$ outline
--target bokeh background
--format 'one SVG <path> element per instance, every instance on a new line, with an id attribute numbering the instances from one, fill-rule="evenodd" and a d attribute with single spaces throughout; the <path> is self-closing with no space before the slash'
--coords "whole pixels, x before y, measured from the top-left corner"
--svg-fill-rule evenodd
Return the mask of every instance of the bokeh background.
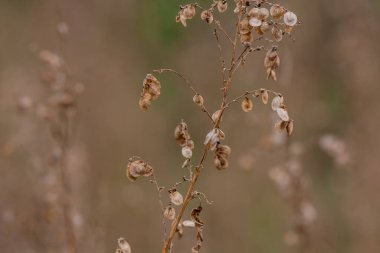
<path id="1" fill-rule="evenodd" d="M 33 114 L 22 113 L 16 108 L 20 97 L 27 96 L 36 101 L 42 101 L 46 95 L 40 80 L 41 63 L 35 53 L 42 49 L 58 52 L 60 43 L 56 31 L 57 22 L 64 21 L 69 25 L 69 32 L 64 38 L 65 60 L 70 69 L 71 78 L 85 84 L 86 90 L 80 98 L 72 129 L 69 165 L 74 206 L 73 218 L 81 252 L 114 252 L 119 237 L 126 237 L 134 252 L 156 252 L 160 250 L 163 232 L 157 193 L 148 180 L 142 179 L 132 184 L 125 176 L 125 167 L 130 156 L 140 155 L 154 167 L 160 184 L 170 187 L 184 175 L 179 147 L 173 138 L 173 129 L 183 119 L 187 122 L 196 145 L 195 160 L 200 156 L 203 138 L 211 126 L 207 118 L 192 102 L 192 93 L 172 74 L 159 76 L 162 86 L 162 95 L 147 112 L 140 112 L 137 102 L 144 77 L 154 69 L 165 67 L 174 68 L 188 77 L 205 98 L 208 108 L 215 112 L 219 102 L 220 88 L 218 53 L 211 28 L 197 17 L 185 28 L 175 22 L 178 6 L 185 1 L 168 0 L 58 1 L 34 0 L 0 0 L 0 252 L 64 252 L 64 230 L 60 211 L 49 209 L 50 189 L 55 179 L 50 177 L 46 165 L 51 149 L 48 126 Z M 318 217 L 310 229 L 311 252 L 338 253 L 380 253 L 380 160 L 379 77 L 380 73 L 379 40 L 380 2 L 376 0 L 335 0 L 307 1 L 278 1 L 297 14 L 303 24 L 293 34 L 295 41 L 285 39 L 280 46 L 281 65 L 276 82 L 266 80 L 262 52 L 253 54 L 235 77 L 232 92 L 234 96 L 246 90 L 264 87 L 284 94 L 288 108 L 295 121 L 295 129 L 290 141 L 302 146 L 301 164 L 304 171 L 305 193 L 317 210 Z M 233 147 L 229 170 L 219 172 L 208 162 L 196 188 L 215 202 L 210 206 L 205 205 L 202 217 L 206 224 L 203 252 L 292 252 L 296 250 L 284 244 L 284 236 L 291 223 L 291 209 L 268 176 L 269 169 L 284 164 L 283 149 L 273 144 L 273 122 L 271 109 L 256 102 L 253 112 L 243 114 L 238 103 L 225 115 L 223 129 L 227 136 L 225 143 Z M 189 252 L 195 241 L 194 231 L 186 228 L 184 238 L 177 242 L 174 252 Z M 232 33 L 235 20 L 231 9 L 220 18 L 228 31 Z M 199 0 L 204 6 L 211 1 Z M 339 151 L 330 153 L 338 145 Z"/>

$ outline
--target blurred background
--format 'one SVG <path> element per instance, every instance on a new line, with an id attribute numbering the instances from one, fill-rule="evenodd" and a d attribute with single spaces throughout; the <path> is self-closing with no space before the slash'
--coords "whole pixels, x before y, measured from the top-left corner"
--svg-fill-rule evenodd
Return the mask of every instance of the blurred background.
<path id="1" fill-rule="evenodd" d="M 145 75 L 158 68 L 173 68 L 187 76 L 205 99 L 207 107 L 213 112 L 219 106 L 220 80 L 218 53 L 212 28 L 201 21 L 198 14 L 185 28 L 175 22 L 179 4 L 188 2 L 171 0 L 56 1 L 36 0 L 0 0 L 0 248 L 2 252 L 64 252 L 65 237 L 61 211 L 48 204 L 56 198 L 53 188 L 57 179 L 49 173 L 48 162 L 52 149 L 49 130 L 45 122 L 32 113 L 22 113 L 18 108 L 19 98 L 28 97 L 35 103 L 46 100 L 46 89 L 40 80 L 41 66 L 37 52 L 43 49 L 60 54 L 63 40 L 65 61 L 70 71 L 70 78 L 85 84 L 85 91 L 78 99 L 77 111 L 73 120 L 68 161 L 73 209 L 72 216 L 80 252 L 114 252 L 119 237 L 125 237 L 135 252 L 159 252 L 163 234 L 157 191 L 145 177 L 132 184 L 124 175 L 129 156 L 139 155 L 154 167 L 159 183 L 169 188 L 185 174 L 179 147 L 173 137 L 174 128 L 183 118 L 187 123 L 196 146 L 194 156 L 196 162 L 201 154 L 203 138 L 211 126 L 207 118 L 192 102 L 192 93 L 171 73 L 158 76 L 162 84 L 161 97 L 144 113 L 138 109 L 138 100 Z M 379 35 L 380 2 L 376 0 L 337 0 L 307 1 L 278 1 L 297 14 L 302 23 L 293 33 L 294 41 L 287 38 L 280 44 L 279 53 L 281 60 L 277 82 L 267 81 L 263 64 L 265 52 L 253 53 L 235 77 L 230 97 L 235 97 L 245 91 L 263 87 L 283 93 L 295 127 L 289 142 L 298 148 L 305 197 L 315 208 L 313 223 L 308 230 L 310 241 L 309 252 L 339 253 L 380 252 L 380 161 L 379 142 L 380 74 Z M 213 204 L 204 206 L 202 217 L 205 222 L 203 252 L 296 252 L 287 233 L 292 224 L 292 209 L 267 174 L 274 168 L 285 164 L 285 152 L 279 136 L 275 133 L 271 108 L 256 101 L 254 110 L 249 113 L 242 112 L 238 103 L 225 115 L 222 128 L 227 136 L 224 143 L 232 147 L 229 169 L 218 172 L 208 160 L 196 188 L 206 194 Z M 195 231 L 187 228 L 183 238 L 175 243 L 174 252 L 189 252 L 195 241 Z M 232 11 L 233 1 L 229 1 L 229 10 L 219 18 L 228 32 L 233 33 L 235 17 Z M 56 30 L 57 24 L 64 21 L 69 27 L 68 33 L 60 40 Z M 184 194 L 187 187 L 181 186 L 177 189 Z M 206 7 L 211 1 L 199 0 Z M 224 48 L 228 48 L 226 41 L 222 39 Z"/>

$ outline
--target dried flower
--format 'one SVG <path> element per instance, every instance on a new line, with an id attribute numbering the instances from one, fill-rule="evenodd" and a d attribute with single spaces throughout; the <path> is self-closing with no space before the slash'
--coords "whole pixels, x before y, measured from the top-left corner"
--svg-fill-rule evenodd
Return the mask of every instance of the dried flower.
<path id="1" fill-rule="evenodd" d="M 183 147 L 181 152 L 182 152 L 183 157 L 188 158 L 186 159 L 190 159 L 192 156 L 192 151 L 190 147 L 186 146 L 184 147 Z"/>
<path id="2" fill-rule="evenodd" d="M 172 206 L 168 206 L 164 209 L 164 213 L 163 214 L 166 219 L 170 220 L 174 220 L 176 213 L 175 208 L 171 207 Z"/>
<path id="3" fill-rule="evenodd" d="M 267 90 L 263 89 L 261 89 L 261 94 L 262 102 L 265 104 L 267 104 L 269 99 L 269 95 Z"/>
<path id="4" fill-rule="evenodd" d="M 147 177 L 152 175 L 153 173 L 153 169 L 150 165 L 146 163 L 142 160 L 138 159 L 134 160 L 132 157 L 127 164 L 126 175 L 129 180 L 134 181 L 139 177 L 141 176 L 145 176 Z"/>
<path id="5" fill-rule="evenodd" d="M 284 23 L 288 26 L 292 27 L 297 24 L 297 18 L 296 14 L 295 14 L 292 12 L 289 11 L 284 14 Z"/>
<path id="6" fill-rule="evenodd" d="M 179 206 L 183 204 L 183 196 L 178 191 L 174 190 L 170 192 L 169 195 L 171 201 L 174 205 Z"/>
<path id="7" fill-rule="evenodd" d="M 249 25 L 251 25 L 253 27 L 260 27 L 262 23 L 263 22 L 259 19 L 254 17 L 253 19 L 252 17 L 249 21 Z"/>
<path id="8" fill-rule="evenodd" d="M 242 102 L 241 105 L 241 107 L 244 112 L 248 112 L 252 110 L 253 108 L 253 104 L 252 100 L 247 97 L 245 97 Z"/>
<path id="9" fill-rule="evenodd" d="M 250 25 L 250 20 L 246 17 L 242 19 L 239 23 L 239 33 L 240 35 L 245 34 L 246 34 L 250 33 L 251 29 L 252 29 Z"/>
<path id="10" fill-rule="evenodd" d="M 219 121 L 223 120 L 221 118 L 221 112 L 223 112 L 219 109 L 220 110 L 215 111 L 212 116 L 212 118 L 215 123 L 219 120 Z"/>
<path id="11" fill-rule="evenodd" d="M 267 79 L 272 78 L 273 80 L 277 80 L 275 70 L 279 67 L 280 63 L 280 59 L 277 52 L 277 47 L 273 46 L 270 50 L 269 49 L 264 60 L 264 65 L 266 69 L 267 73 Z"/>
<path id="12" fill-rule="evenodd" d="M 282 95 L 278 95 L 272 99 L 272 101 L 271 106 L 273 111 L 275 111 L 283 105 L 284 100 Z"/>
<path id="13" fill-rule="evenodd" d="M 161 85 L 157 78 L 155 77 L 151 74 L 147 74 L 146 78 L 144 80 L 143 85 L 143 89 L 140 96 L 139 104 L 140 108 L 142 111 L 146 111 L 151 103 L 151 102 L 155 100 L 159 97 L 160 93 Z"/>
<path id="14" fill-rule="evenodd" d="M 229 164 L 228 161 L 228 159 L 231 153 L 231 149 L 229 146 L 225 145 L 218 145 L 215 151 L 214 162 L 215 167 L 219 170 L 222 170 L 227 168 Z"/>
<path id="15" fill-rule="evenodd" d="M 280 119 L 282 119 L 282 120 L 287 122 L 288 120 L 289 122 L 289 117 L 288 113 L 286 109 L 279 107 L 281 108 L 277 108 L 276 111 L 276 112 Z"/>
<path id="16" fill-rule="evenodd" d="M 250 46 L 253 41 L 254 37 L 253 39 L 253 35 L 252 32 L 251 32 L 244 34 L 240 34 L 240 40 L 242 44 L 246 46 Z"/>
<path id="17" fill-rule="evenodd" d="M 224 132 L 217 128 L 214 128 L 207 134 L 204 143 L 204 145 L 209 145 L 211 150 L 214 150 L 219 142 L 225 138 Z"/>
<path id="18" fill-rule="evenodd" d="M 186 20 L 191 19 L 195 16 L 196 13 L 195 6 L 194 4 L 188 4 L 184 6 L 181 6 L 181 9 L 176 17 L 176 22 L 181 22 L 184 27 L 188 27 L 187 26 Z"/>
<path id="19" fill-rule="evenodd" d="M 204 99 L 203 98 L 200 94 L 196 94 L 195 96 L 194 94 L 193 101 L 196 105 L 197 105 L 201 107 L 203 107 L 204 103 Z"/>
<path id="20" fill-rule="evenodd" d="M 204 10 L 201 14 L 201 19 L 205 21 L 209 24 L 211 24 L 213 21 L 214 20 L 213 15 L 211 12 L 212 11 L 206 10 Z"/>
<path id="21" fill-rule="evenodd" d="M 272 28 L 272 30 L 271 30 L 273 38 L 278 42 L 280 42 L 282 40 L 283 36 L 283 31 L 276 25 L 275 24 Z"/>
<path id="22" fill-rule="evenodd" d="M 118 241 L 119 248 L 122 252 L 123 253 L 131 253 L 131 248 L 128 242 L 123 238 L 119 238 Z"/>
<path id="23" fill-rule="evenodd" d="M 273 18 L 278 19 L 282 18 L 286 11 L 285 8 L 277 4 L 273 4 L 270 9 L 270 14 Z"/>
<path id="24" fill-rule="evenodd" d="M 262 20 L 266 20 L 269 16 L 269 10 L 265 8 L 260 8 L 259 11 L 259 18 Z"/>
<path id="25" fill-rule="evenodd" d="M 253 8 L 248 12 L 248 16 L 250 16 L 252 18 L 258 18 L 260 14 L 260 9 L 258 8 Z"/>
<path id="26" fill-rule="evenodd" d="M 225 0 L 221 0 L 217 2 L 217 8 L 220 13 L 222 13 L 226 11 L 228 6 L 227 1 Z"/>

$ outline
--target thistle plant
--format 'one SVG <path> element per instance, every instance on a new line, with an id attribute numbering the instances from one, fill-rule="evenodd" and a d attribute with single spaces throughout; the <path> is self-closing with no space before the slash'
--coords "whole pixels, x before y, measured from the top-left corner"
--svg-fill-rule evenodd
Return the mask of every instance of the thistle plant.
<path id="1" fill-rule="evenodd" d="M 230 107 L 239 102 L 243 111 L 248 113 L 253 110 L 253 100 L 259 99 L 265 104 L 270 104 L 272 109 L 278 115 L 278 121 L 274 126 L 285 134 L 291 135 L 293 131 L 294 121 L 289 115 L 285 100 L 281 93 L 265 88 L 258 88 L 242 92 L 240 96 L 233 98 L 228 97 L 233 86 L 233 77 L 253 53 L 266 52 L 263 58 L 264 68 L 267 79 L 277 80 L 277 70 L 280 66 L 279 44 L 284 39 L 293 40 L 292 35 L 294 28 L 300 24 L 296 15 L 281 5 L 262 0 L 234 1 L 233 11 L 236 16 L 236 23 L 234 31 L 231 35 L 224 27 L 218 17 L 229 9 L 229 2 L 222 0 L 214 0 L 208 7 L 204 7 L 195 2 L 180 6 L 176 22 L 185 27 L 189 26 L 193 18 L 200 12 L 200 18 L 212 28 L 219 54 L 220 74 L 222 78 L 221 83 L 220 106 L 214 110 L 210 110 L 206 105 L 207 99 L 199 93 L 186 76 L 173 69 L 165 68 L 155 70 L 144 79 L 138 107 L 143 111 L 148 110 L 151 105 L 161 95 L 161 84 L 157 76 L 162 74 L 169 73 L 178 76 L 191 91 L 193 96 L 193 102 L 207 117 L 210 122 L 210 130 L 205 135 L 204 143 L 196 145 L 191 138 L 190 131 L 184 119 L 175 127 L 174 136 L 180 147 L 184 161 L 181 168 L 187 169 L 189 174 L 180 179 L 174 186 L 168 188 L 160 185 L 157 181 L 154 168 L 142 158 L 134 156 L 130 158 L 126 168 L 126 175 L 130 181 L 135 181 L 140 177 L 148 177 L 151 183 L 155 185 L 158 192 L 163 218 L 164 227 L 169 226 L 169 230 L 165 230 L 162 249 L 162 253 L 171 252 L 175 235 L 182 236 L 184 227 L 193 227 L 196 231 L 196 243 L 192 248 L 192 252 L 199 252 L 202 246 L 204 222 L 200 217 L 203 210 L 202 202 L 210 203 L 205 194 L 196 190 L 196 184 L 204 168 L 206 159 L 212 154 L 213 163 L 217 170 L 226 170 L 229 166 L 229 159 L 232 148 L 223 143 L 228 139 L 222 129 L 222 121 Z M 121 237 L 117 252 L 132 252 L 129 244 Z M 188 220 L 184 216 L 192 200 L 200 200 L 199 205 L 191 211 Z M 231 50 L 231 54 L 228 58 L 221 42 L 222 38 L 226 40 Z M 200 161 L 192 161 L 193 152 L 197 149 L 201 149 Z M 177 189 L 179 185 L 187 185 L 187 191 L 183 194 Z M 163 192 L 167 192 L 167 205 L 163 199 Z M 167 225 L 167 221 L 172 222 Z"/>

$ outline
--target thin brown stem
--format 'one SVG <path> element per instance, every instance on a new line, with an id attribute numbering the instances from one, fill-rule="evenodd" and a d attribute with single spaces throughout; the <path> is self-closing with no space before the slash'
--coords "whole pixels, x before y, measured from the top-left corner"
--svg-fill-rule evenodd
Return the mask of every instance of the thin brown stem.
<path id="1" fill-rule="evenodd" d="M 161 69 L 153 70 L 154 74 L 155 73 L 161 74 L 167 72 L 173 73 L 183 80 L 184 82 L 193 93 L 194 95 L 198 95 L 201 94 L 197 92 L 193 86 L 192 86 L 190 81 L 182 74 L 175 70 L 167 68 L 163 68 L 165 69 Z M 206 105 L 202 105 L 201 110 L 206 113 L 209 118 L 213 121 L 210 113 L 205 106 Z"/>
<path id="2" fill-rule="evenodd" d="M 243 98 L 248 95 L 256 95 L 257 93 L 257 97 L 260 94 L 261 90 L 265 90 L 270 93 L 276 96 L 281 95 L 280 93 L 271 90 L 260 88 L 262 89 L 257 89 L 249 91 L 247 91 L 235 98 L 225 104 L 224 108 L 228 108 L 231 104 L 237 102 Z"/>

